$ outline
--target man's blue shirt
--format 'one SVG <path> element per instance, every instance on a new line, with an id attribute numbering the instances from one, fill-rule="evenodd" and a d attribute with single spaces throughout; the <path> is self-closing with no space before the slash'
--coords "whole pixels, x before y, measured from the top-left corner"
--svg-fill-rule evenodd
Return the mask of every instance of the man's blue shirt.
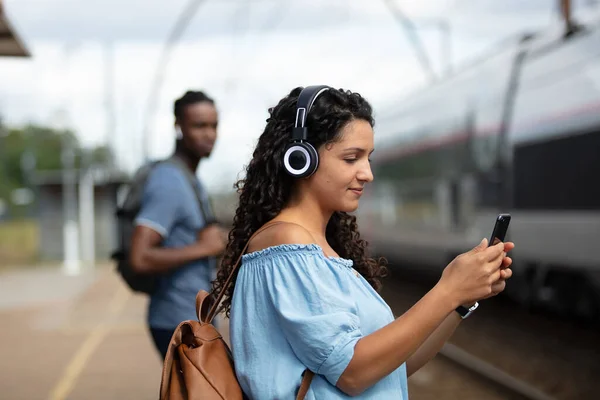
<path id="1" fill-rule="evenodd" d="M 158 232 L 163 238 L 162 247 L 179 248 L 191 245 L 195 242 L 199 231 L 205 227 L 205 220 L 198 205 L 197 195 L 182 171 L 175 166 L 166 163 L 157 165 L 150 173 L 143 193 L 141 209 L 135 221 L 136 225 L 144 225 Z M 157 291 L 151 296 L 147 319 L 151 328 L 174 329 L 182 320 L 196 319 L 195 304 L 195 296 L 200 289 L 208 290 L 216 268 L 216 258 L 210 257 L 193 261 L 171 270 L 161 277 Z M 199 181 L 204 210 L 210 210 L 210 204 L 207 193 Z"/>

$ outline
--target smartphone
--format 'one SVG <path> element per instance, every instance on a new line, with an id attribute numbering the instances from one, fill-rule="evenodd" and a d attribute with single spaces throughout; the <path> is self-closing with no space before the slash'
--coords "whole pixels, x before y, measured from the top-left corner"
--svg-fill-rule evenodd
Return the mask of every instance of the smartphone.
<path id="1" fill-rule="evenodd" d="M 491 236 L 488 245 L 491 246 L 504 241 L 511 219 L 511 214 L 499 214 L 496 219 L 495 225 Z"/>

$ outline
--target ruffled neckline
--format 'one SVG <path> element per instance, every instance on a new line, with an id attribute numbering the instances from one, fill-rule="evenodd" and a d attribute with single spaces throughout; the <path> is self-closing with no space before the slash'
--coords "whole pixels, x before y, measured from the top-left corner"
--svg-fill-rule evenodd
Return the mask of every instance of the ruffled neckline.
<path id="1" fill-rule="evenodd" d="M 283 244 L 267 247 L 266 248 L 249 253 L 244 254 L 242 257 L 242 262 L 250 261 L 261 257 L 275 254 L 290 253 L 307 253 L 316 254 L 327 260 L 335 262 L 350 268 L 353 266 L 353 261 L 349 259 L 341 258 L 343 257 L 326 256 L 323 251 L 322 247 L 314 243 L 312 244 Z"/>

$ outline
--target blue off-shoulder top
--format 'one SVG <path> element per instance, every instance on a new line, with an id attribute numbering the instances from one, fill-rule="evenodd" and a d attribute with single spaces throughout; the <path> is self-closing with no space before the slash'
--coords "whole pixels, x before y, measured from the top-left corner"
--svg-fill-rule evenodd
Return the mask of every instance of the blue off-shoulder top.
<path id="1" fill-rule="evenodd" d="M 353 260 L 325 256 L 321 247 L 315 244 L 283 244 L 243 255 L 231 304 L 230 335 L 236 374 L 244 392 L 252 399 L 295 399 L 304 369 L 308 368 L 316 374 L 305 399 L 336 399 L 351 398 L 336 387 L 336 383 L 352 359 L 358 340 L 395 320 L 391 309 L 365 279 L 353 269 Z M 408 399 L 406 368 L 405 363 L 354 399 Z"/>

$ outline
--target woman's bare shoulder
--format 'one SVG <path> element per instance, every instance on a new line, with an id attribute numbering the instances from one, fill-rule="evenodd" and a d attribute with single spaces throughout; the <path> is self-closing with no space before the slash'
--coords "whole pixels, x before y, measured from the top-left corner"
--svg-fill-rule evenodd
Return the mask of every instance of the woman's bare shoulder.
<path id="1" fill-rule="evenodd" d="M 282 222 L 269 227 L 254 237 L 250 242 L 247 251 L 252 252 L 259 251 L 270 247 L 287 244 L 314 244 L 315 242 L 313 237 L 308 230 L 298 224 L 284 221 L 280 221 Z"/>

